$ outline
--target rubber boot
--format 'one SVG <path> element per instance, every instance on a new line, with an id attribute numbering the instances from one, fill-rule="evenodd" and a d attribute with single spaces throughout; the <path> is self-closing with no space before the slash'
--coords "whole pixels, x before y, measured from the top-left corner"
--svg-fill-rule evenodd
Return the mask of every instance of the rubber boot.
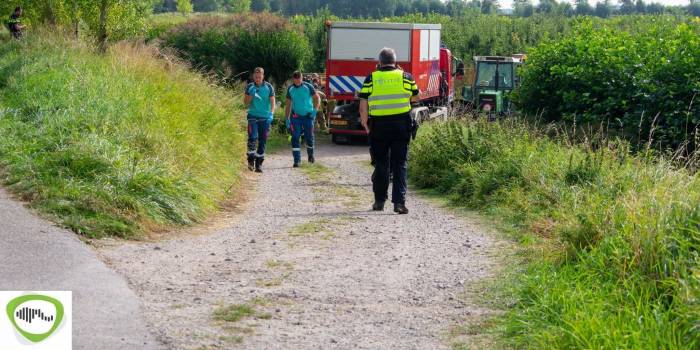
<path id="1" fill-rule="evenodd" d="M 255 167 L 255 158 L 256 160 L 254 153 L 253 155 L 249 154 L 247 157 L 248 165 L 248 170 L 253 171 Z"/>
<path id="2" fill-rule="evenodd" d="M 314 153 L 314 149 L 312 148 L 307 148 L 308 160 L 309 163 L 313 164 L 315 162 Z"/>

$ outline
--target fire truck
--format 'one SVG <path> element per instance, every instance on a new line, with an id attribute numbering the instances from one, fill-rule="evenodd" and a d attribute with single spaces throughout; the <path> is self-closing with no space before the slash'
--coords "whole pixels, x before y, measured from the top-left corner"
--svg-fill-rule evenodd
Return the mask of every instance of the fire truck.
<path id="1" fill-rule="evenodd" d="M 366 136 L 367 134 L 360 124 L 358 96 L 366 76 L 377 69 L 378 54 L 383 47 L 390 47 L 396 51 L 398 67 L 412 74 L 420 91 L 420 106 L 411 111 L 412 116 L 420 122 L 430 119 L 439 118 L 446 119 L 454 99 L 454 87 L 453 80 L 458 61 L 441 42 L 441 24 L 376 23 L 352 22 L 327 22 L 326 24 L 327 36 L 327 51 L 325 92 L 333 107 L 329 114 L 330 131 L 333 143 L 349 143 L 355 135 Z"/>

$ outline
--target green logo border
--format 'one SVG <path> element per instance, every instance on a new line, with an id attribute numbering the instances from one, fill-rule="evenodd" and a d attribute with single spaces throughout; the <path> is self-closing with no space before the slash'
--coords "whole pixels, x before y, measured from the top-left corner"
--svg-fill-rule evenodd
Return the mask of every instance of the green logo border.
<path id="1" fill-rule="evenodd" d="M 56 330 L 63 320 L 64 312 L 64 308 L 61 302 L 54 298 L 45 295 L 33 294 L 23 295 L 13 299 L 7 305 L 6 309 L 8 317 L 17 331 L 28 340 L 35 343 L 41 342 L 47 338 Z M 55 321 L 52 327 L 48 332 L 40 334 L 29 333 L 21 329 L 17 324 L 15 320 L 14 313 L 18 306 L 27 301 L 31 301 L 33 300 L 37 300 L 49 302 L 55 306 L 56 310 L 56 316 Z"/>

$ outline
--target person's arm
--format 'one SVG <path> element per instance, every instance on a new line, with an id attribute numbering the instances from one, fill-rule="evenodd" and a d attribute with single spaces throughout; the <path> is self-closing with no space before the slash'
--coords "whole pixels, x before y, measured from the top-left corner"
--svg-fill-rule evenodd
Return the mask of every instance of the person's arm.
<path id="1" fill-rule="evenodd" d="M 419 92 L 419 90 L 415 81 L 413 77 L 408 73 L 404 73 L 404 82 L 409 84 L 410 86 L 410 91 L 412 95 L 410 99 L 411 104 L 412 103 L 416 103 L 420 101 Z"/>
<path id="2" fill-rule="evenodd" d="M 285 107 L 285 118 L 289 118 L 290 116 L 291 103 L 291 99 L 288 97 L 286 98 Z"/>
<path id="3" fill-rule="evenodd" d="M 245 107 L 248 108 L 252 100 L 252 96 L 250 94 L 250 85 L 247 85 L 245 89 L 244 104 Z"/>
<path id="4" fill-rule="evenodd" d="M 313 101 L 314 108 L 317 112 L 320 108 L 320 103 L 321 101 L 318 92 L 315 92 L 312 97 Z"/>
<path id="5" fill-rule="evenodd" d="M 369 133 L 370 131 L 368 123 L 368 100 L 364 99 L 360 99 L 359 110 L 360 114 L 360 118 L 361 124 L 365 130 Z"/>
<path id="6" fill-rule="evenodd" d="M 360 119 L 362 125 L 366 132 L 370 132 L 368 121 L 369 117 L 368 112 L 368 99 L 372 92 L 373 86 L 372 78 L 372 74 L 370 74 L 366 77 L 359 95 L 360 101 L 359 105 Z"/>
<path id="7" fill-rule="evenodd" d="M 270 112 L 273 116 L 274 115 L 275 107 L 275 92 L 274 88 L 271 84 L 267 83 L 268 87 L 270 90 Z"/>

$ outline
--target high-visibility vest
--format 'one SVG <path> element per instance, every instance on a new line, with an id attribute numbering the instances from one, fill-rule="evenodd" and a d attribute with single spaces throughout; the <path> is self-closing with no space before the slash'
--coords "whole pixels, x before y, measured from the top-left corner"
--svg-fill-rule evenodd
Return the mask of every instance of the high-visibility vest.
<path id="1" fill-rule="evenodd" d="M 386 71 L 376 71 L 372 73 L 371 93 L 368 98 L 369 115 L 373 117 L 377 117 L 407 113 L 411 110 L 410 100 L 415 82 L 404 78 L 402 70 L 397 69 Z"/>

